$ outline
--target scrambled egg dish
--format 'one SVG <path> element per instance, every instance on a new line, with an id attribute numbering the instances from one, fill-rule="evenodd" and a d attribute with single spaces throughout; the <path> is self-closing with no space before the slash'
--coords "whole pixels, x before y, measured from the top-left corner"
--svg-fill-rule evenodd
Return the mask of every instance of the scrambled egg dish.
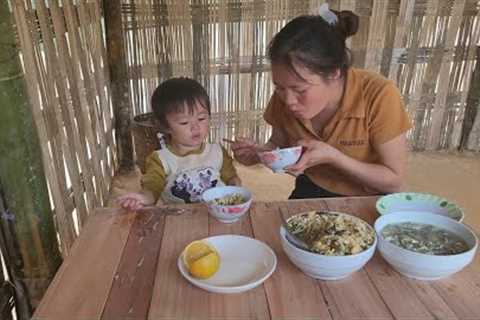
<path id="1" fill-rule="evenodd" d="M 287 221 L 289 231 L 297 236 L 306 243 L 311 251 L 325 255 L 340 256 L 356 254 L 369 248 L 375 242 L 375 232 L 367 223 L 344 214 L 312 211 L 290 217 Z"/>

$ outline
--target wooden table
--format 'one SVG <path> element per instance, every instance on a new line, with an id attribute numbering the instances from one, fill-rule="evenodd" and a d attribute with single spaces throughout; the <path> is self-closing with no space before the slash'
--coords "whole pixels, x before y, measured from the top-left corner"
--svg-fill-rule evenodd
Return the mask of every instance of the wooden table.
<path id="1" fill-rule="evenodd" d="M 325 200 L 301 200 L 280 202 L 254 203 L 249 214 L 236 223 L 230 225 L 221 223 L 210 217 L 204 205 L 193 205 L 193 213 L 176 216 L 166 215 L 151 212 L 120 214 L 114 209 L 100 209 L 90 217 L 74 246 L 70 255 L 62 265 L 35 313 L 33 319 L 203 319 L 211 318 L 224 319 L 278 318 L 361 319 L 480 319 L 480 260 L 477 253 L 476 260 L 464 270 L 446 279 L 432 282 L 415 281 L 399 275 L 377 253 L 364 268 L 345 279 L 336 281 L 320 281 L 307 277 L 289 261 L 282 249 L 278 231 L 280 226 L 279 207 L 286 207 L 291 214 L 310 209 L 328 209 L 352 213 L 372 223 L 378 215 L 374 209 L 375 197 L 341 198 Z M 183 248 L 191 241 L 209 236 L 228 233 L 245 235 L 256 238 L 268 244 L 274 251 L 278 259 L 277 269 L 263 285 L 241 294 L 226 295 L 209 293 L 192 285 L 183 278 L 177 268 L 177 259 Z"/>

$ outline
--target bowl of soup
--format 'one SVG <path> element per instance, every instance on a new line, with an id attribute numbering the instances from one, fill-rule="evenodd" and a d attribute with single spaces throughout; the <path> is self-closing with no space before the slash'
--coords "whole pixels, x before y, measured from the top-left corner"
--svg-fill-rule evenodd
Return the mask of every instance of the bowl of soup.
<path id="1" fill-rule="evenodd" d="M 209 213 L 218 220 L 224 223 L 232 223 L 237 221 L 249 210 L 252 200 L 252 194 L 248 189 L 238 186 L 219 186 L 206 190 L 202 195 L 202 200 L 207 206 Z"/>
<path id="2" fill-rule="evenodd" d="M 383 258 L 398 272 L 408 277 L 421 280 L 434 280 L 443 278 L 458 272 L 472 262 L 478 246 L 478 239 L 473 230 L 467 226 L 450 218 L 429 212 L 401 211 L 383 215 L 377 219 L 374 226 L 378 237 L 378 249 Z"/>

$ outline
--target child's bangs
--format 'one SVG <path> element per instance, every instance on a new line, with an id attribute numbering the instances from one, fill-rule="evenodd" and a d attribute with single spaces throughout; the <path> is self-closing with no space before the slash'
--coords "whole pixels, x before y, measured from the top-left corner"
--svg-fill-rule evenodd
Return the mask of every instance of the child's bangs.
<path id="1" fill-rule="evenodd" d="M 189 114 L 193 114 L 197 105 L 199 105 L 204 109 L 210 114 L 210 109 L 207 103 L 209 103 L 200 97 L 189 97 L 182 103 L 178 104 L 175 108 L 174 112 L 188 112 Z"/>

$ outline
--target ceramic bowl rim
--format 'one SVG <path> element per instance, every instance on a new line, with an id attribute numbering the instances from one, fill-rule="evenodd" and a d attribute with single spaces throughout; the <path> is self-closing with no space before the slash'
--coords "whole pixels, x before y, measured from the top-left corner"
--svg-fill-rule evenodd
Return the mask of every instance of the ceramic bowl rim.
<path id="1" fill-rule="evenodd" d="M 284 148 L 280 148 L 271 150 L 258 151 L 258 154 L 274 153 L 278 153 L 277 152 L 294 150 L 300 148 L 300 149 L 303 148 L 302 146 L 298 145 L 296 146 L 288 147 Z"/>
<path id="2" fill-rule="evenodd" d="M 461 214 L 458 220 L 454 218 L 447 215 L 431 212 L 430 213 L 436 214 L 442 216 L 444 216 L 455 221 L 462 223 L 465 218 L 465 213 L 462 207 L 457 204 L 457 203 L 446 198 L 435 194 L 423 192 L 406 191 L 402 192 L 398 192 L 384 195 L 379 198 L 375 203 L 375 208 L 381 216 L 399 211 L 408 211 L 406 210 L 400 210 L 388 211 L 379 205 L 387 199 L 396 197 L 404 195 L 404 196 L 413 195 L 435 198 L 435 199 L 445 201 L 454 206 L 457 212 Z M 414 210 L 408 210 L 413 212 Z"/>
<path id="3" fill-rule="evenodd" d="M 252 202 L 253 198 L 253 195 L 251 191 L 245 187 L 241 186 L 233 186 L 226 185 L 222 186 L 218 186 L 210 188 L 204 191 L 201 196 L 202 202 L 203 202 L 209 205 L 218 206 L 227 208 L 246 205 Z M 225 194 L 228 195 L 233 194 L 236 192 L 233 190 L 241 190 L 245 192 L 248 194 L 248 198 L 243 202 L 238 204 L 228 205 L 221 205 L 213 203 L 212 204 L 212 200 L 207 201 L 204 197 L 205 194 L 214 189 L 221 189 L 223 188 L 227 188 L 232 190 L 232 192 L 230 193 Z"/>

